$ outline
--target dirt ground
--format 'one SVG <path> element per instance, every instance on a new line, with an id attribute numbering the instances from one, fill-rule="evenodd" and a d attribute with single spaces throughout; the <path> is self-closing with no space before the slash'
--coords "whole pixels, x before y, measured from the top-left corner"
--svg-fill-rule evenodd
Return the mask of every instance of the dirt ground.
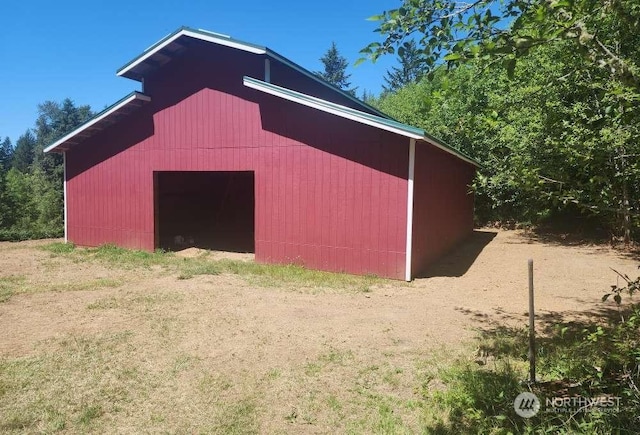
<path id="1" fill-rule="evenodd" d="M 635 277 L 639 259 L 602 246 L 574 245 L 540 241 L 521 232 L 479 230 L 465 243 L 430 269 L 429 276 L 408 283 L 384 281 L 369 291 L 256 285 L 242 276 L 226 274 L 182 279 L 158 269 L 124 269 L 94 262 L 76 262 L 37 248 L 52 241 L 0 243 L 0 278 L 39 290 L 23 291 L 0 304 L 0 361 L 4 361 L 5 381 L 0 384 L 0 401 L 12 400 L 12 405 L 0 405 L 0 423 L 5 429 L 111 431 L 122 433 L 143 431 L 301 433 L 417 431 L 421 424 L 420 383 L 431 364 L 444 363 L 433 356 L 469 351 L 468 345 L 478 329 L 500 324 L 527 326 L 527 259 L 534 259 L 537 314 L 541 325 L 592 316 L 612 305 L 599 302 L 605 291 L 618 280 L 611 268 Z M 22 378 L 17 365 L 39 379 L 39 386 L 7 379 Z M 52 417 L 42 417 L 42 409 L 54 409 Z"/>

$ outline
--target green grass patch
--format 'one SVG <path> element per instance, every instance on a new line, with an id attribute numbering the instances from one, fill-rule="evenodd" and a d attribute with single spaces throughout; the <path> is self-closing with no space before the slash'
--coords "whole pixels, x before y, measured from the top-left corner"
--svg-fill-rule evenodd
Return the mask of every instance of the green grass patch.
<path id="1" fill-rule="evenodd" d="M 255 402 L 248 398 L 243 398 L 224 407 L 219 418 L 219 422 L 214 428 L 214 433 L 229 434 L 256 434 L 260 432 L 257 417 L 257 408 Z"/>
<path id="2" fill-rule="evenodd" d="M 102 406 L 98 405 L 92 405 L 83 407 L 79 414 L 78 421 L 83 425 L 88 425 L 102 416 L 103 414 Z"/>
<path id="3" fill-rule="evenodd" d="M 421 403 L 414 403 L 413 401 L 400 398 L 388 393 L 376 392 L 376 385 L 365 389 L 358 387 L 354 390 L 358 395 L 343 406 L 342 413 L 350 417 L 346 425 L 346 433 L 355 434 L 365 433 L 390 434 L 432 433 L 420 426 L 419 418 L 422 411 Z"/>
<path id="4" fill-rule="evenodd" d="M 58 242 L 54 242 L 49 244 L 41 246 L 40 248 L 45 251 L 49 252 L 53 254 L 66 254 L 70 253 L 74 251 L 76 247 L 73 243 Z"/>
<path id="5" fill-rule="evenodd" d="M 326 368 L 338 366 L 343 366 L 354 360 L 354 353 L 350 350 L 340 350 L 332 348 L 326 353 L 322 354 L 314 361 L 308 362 L 304 367 L 305 374 L 308 376 L 317 376 Z"/>
<path id="6" fill-rule="evenodd" d="M 0 432 L 50 433 L 65 430 L 72 432 L 83 432 L 88 428 L 97 429 L 106 413 L 114 414 L 125 408 L 139 390 L 147 388 L 142 373 L 134 369 L 127 358 L 122 358 L 123 354 L 131 354 L 136 350 L 131 344 L 132 333 L 124 332 L 115 334 L 107 334 L 91 338 L 74 336 L 47 342 L 44 348 L 34 355 L 20 358 L 0 358 Z M 134 376 L 126 373 L 131 370 L 135 371 Z"/>
<path id="7" fill-rule="evenodd" d="M 126 268 L 131 268 L 148 267 L 156 265 L 164 266 L 173 259 L 173 255 L 166 253 L 162 251 L 150 252 L 139 250 L 135 250 L 125 249 L 111 244 L 107 244 L 96 248 L 87 249 L 87 254 L 102 262 Z"/>
<path id="8" fill-rule="evenodd" d="M 400 383 L 400 376 L 403 372 L 403 370 L 399 368 L 394 368 L 386 371 L 383 376 L 383 381 L 391 387 L 395 388 L 399 387 Z"/>
<path id="9" fill-rule="evenodd" d="M 172 253 L 161 251 L 152 252 L 125 249 L 109 244 L 94 248 L 76 248 L 70 244 L 56 242 L 41 247 L 52 255 L 69 258 L 73 261 L 95 261 L 108 266 L 129 270 L 157 266 L 177 275 L 177 279 L 189 279 L 201 275 L 217 275 L 225 273 L 236 275 L 245 278 L 252 284 L 265 287 L 278 287 L 284 284 L 296 286 L 300 288 L 322 288 L 345 289 L 361 292 L 370 292 L 374 286 L 392 282 L 372 275 L 358 276 L 341 273 L 326 272 L 308 269 L 301 265 L 289 264 L 282 265 L 272 264 L 260 264 L 250 261 L 232 260 L 228 259 L 214 260 L 205 255 L 194 258 L 179 258 Z"/>
<path id="10" fill-rule="evenodd" d="M 527 371 L 515 369 L 508 361 L 500 361 L 490 369 L 479 368 L 474 361 L 459 360 L 439 371 L 439 378 L 446 386 L 445 391 L 424 392 L 431 418 L 430 430 L 435 433 L 452 433 L 457 429 L 461 434 L 482 433 L 504 433 L 518 431 L 524 424 L 524 419 L 516 415 L 513 406 L 513 401 L 518 394 L 524 390 L 519 381 L 523 379 Z M 433 410 L 449 410 L 446 416 L 434 414 Z"/>
<path id="11" fill-rule="evenodd" d="M 112 309 L 119 308 L 123 306 L 123 302 L 119 299 L 115 297 L 111 296 L 112 297 L 103 298 L 91 303 L 87 305 L 87 308 L 91 310 Z"/>
<path id="12" fill-rule="evenodd" d="M 199 258 L 187 259 L 186 258 L 178 265 L 179 271 L 178 279 L 190 279 L 198 275 L 219 275 L 223 270 L 219 263 L 217 262 Z"/>
<path id="13" fill-rule="evenodd" d="M 68 258 L 74 261 L 96 261 L 100 263 L 125 269 L 148 268 L 155 265 L 164 266 L 168 265 L 174 260 L 174 256 L 170 253 L 166 253 L 162 251 L 149 252 L 141 250 L 135 250 L 122 248 L 112 244 L 107 244 L 94 248 L 77 248 L 72 244 L 67 244 L 59 242 L 54 242 L 41 247 L 41 249 L 51 253 L 54 256 L 60 256 Z"/>
<path id="14" fill-rule="evenodd" d="M 318 287 L 348 289 L 364 292 L 370 292 L 373 285 L 379 285 L 388 281 L 372 275 L 360 276 L 314 270 L 308 269 L 303 266 L 292 264 L 281 265 L 275 264 L 259 264 L 254 262 L 236 261 L 226 259 L 217 261 L 221 271 L 250 278 L 252 283 L 262 286 L 273 287 L 281 286 L 283 283 L 297 285 L 301 287 Z"/>
<path id="15" fill-rule="evenodd" d="M 14 294 L 22 292 L 26 281 L 26 277 L 19 275 L 12 275 L 5 277 L 0 277 L 0 303 L 8 301 Z"/>
<path id="16" fill-rule="evenodd" d="M 145 433 L 219 433 L 243 434 L 259 432 L 256 390 L 247 386 L 239 386 L 219 373 L 210 371 L 199 357 L 167 349 L 164 341 L 148 341 L 148 337 L 141 341 L 136 332 L 122 332 L 80 336 L 72 335 L 43 342 L 28 356 L 13 358 L 0 356 L 0 433 L 88 433 L 120 432 Z"/>
<path id="17" fill-rule="evenodd" d="M 338 413 L 343 410 L 343 406 L 335 395 L 331 394 L 330 394 L 328 398 L 326 400 L 327 405 L 333 412 Z"/>

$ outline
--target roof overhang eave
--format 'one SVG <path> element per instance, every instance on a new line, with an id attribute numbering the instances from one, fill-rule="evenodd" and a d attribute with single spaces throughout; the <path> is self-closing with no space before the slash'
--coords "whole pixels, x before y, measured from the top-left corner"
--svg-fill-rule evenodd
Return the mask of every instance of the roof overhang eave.
<path id="1" fill-rule="evenodd" d="M 127 115 L 140 106 L 149 102 L 152 99 L 147 95 L 137 92 L 133 92 L 96 115 L 92 118 L 72 131 L 42 150 L 46 153 L 53 152 L 64 152 L 96 133 L 113 124 L 121 116 Z"/>
<path id="2" fill-rule="evenodd" d="M 186 28 L 182 28 L 177 31 L 165 37 L 150 47 L 137 57 L 125 65 L 116 72 L 117 76 L 124 77 L 139 81 L 142 75 L 135 70 L 144 66 L 145 62 L 150 61 L 152 57 L 173 44 L 178 43 L 179 38 L 188 37 L 242 50 L 248 52 L 256 54 L 267 54 L 267 47 L 262 47 L 233 39 L 227 36 L 205 31 Z"/>
<path id="3" fill-rule="evenodd" d="M 289 67 L 336 92 L 382 117 L 389 118 L 389 116 L 355 97 L 323 80 L 311 72 L 269 48 L 234 39 L 228 36 L 202 30 L 182 27 L 159 41 L 147 49 L 116 72 L 117 76 L 124 77 L 141 82 L 145 72 L 164 64 L 170 56 L 180 50 L 180 39 L 186 37 L 213 43 L 260 55 L 264 55 Z"/>

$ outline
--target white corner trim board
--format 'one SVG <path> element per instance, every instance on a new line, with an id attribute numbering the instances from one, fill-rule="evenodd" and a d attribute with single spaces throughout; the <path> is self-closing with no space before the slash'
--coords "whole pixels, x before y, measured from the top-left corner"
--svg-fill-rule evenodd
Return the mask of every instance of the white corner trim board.
<path id="1" fill-rule="evenodd" d="M 416 143 L 415 139 L 411 138 L 409 148 L 409 161 L 407 185 L 408 186 L 407 193 L 407 221 L 406 244 L 406 258 L 405 281 L 411 281 L 412 277 L 412 246 L 413 224 L 414 189 L 415 163 L 415 147 Z"/>
<path id="2" fill-rule="evenodd" d="M 63 152 L 63 193 L 64 215 L 63 214 L 64 222 L 64 242 L 67 243 L 68 241 L 68 219 L 67 196 L 67 169 L 66 152 Z"/>

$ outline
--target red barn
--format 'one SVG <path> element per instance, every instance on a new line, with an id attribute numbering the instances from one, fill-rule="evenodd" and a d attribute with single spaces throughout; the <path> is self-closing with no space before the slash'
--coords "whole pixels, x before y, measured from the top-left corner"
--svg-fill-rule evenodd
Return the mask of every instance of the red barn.
<path id="1" fill-rule="evenodd" d="M 44 150 L 64 154 L 65 238 L 79 245 L 94 246 L 107 243 L 148 250 L 189 245 L 224 250 L 254 252 L 257 262 L 302 264 L 310 268 L 409 280 L 424 271 L 426 265 L 473 231 L 473 198 L 468 189 L 477 167 L 473 160 L 429 136 L 424 131 L 398 122 L 321 79 L 272 50 L 206 31 L 181 28 L 146 50 L 116 73 L 141 83 L 142 91 L 130 94 Z"/>

